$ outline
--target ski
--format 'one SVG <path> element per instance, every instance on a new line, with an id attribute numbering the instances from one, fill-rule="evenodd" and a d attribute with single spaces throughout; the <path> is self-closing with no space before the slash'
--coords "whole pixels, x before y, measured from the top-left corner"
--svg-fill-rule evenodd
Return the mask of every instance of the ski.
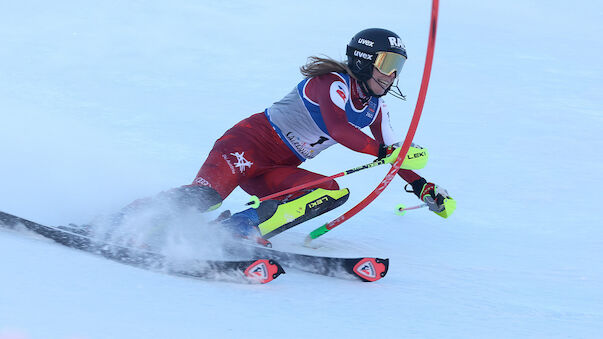
<path id="1" fill-rule="evenodd" d="M 236 248 L 230 249 L 233 253 L 241 255 L 245 254 L 254 256 L 267 257 L 276 260 L 287 269 L 294 269 L 316 274 L 334 277 L 350 279 L 358 279 L 365 282 L 374 282 L 386 276 L 389 266 L 389 259 L 370 257 L 347 258 L 310 255 L 276 250 L 269 248 L 255 246 L 250 244 L 241 243 Z"/>
<path id="2" fill-rule="evenodd" d="M 389 266 L 389 259 L 370 257 L 347 258 L 300 254 L 296 253 L 272 249 L 271 242 L 267 245 L 260 242 L 255 243 L 246 239 L 245 241 L 235 241 L 225 247 L 230 254 L 238 256 L 253 256 L 268 257 L 276 260 L 282 265 L 286 267 L 316 274 L 334 277 L 345 278 L 358 279 L 365 282 L 374 282 L 386 276 Z M 226 210 L 215 220 L 211 223 L 217 224 L 231 216 L 230 210 Z"/>
<path id="3" fill-rule="evenodd" d="M 76 233 L 57 227 L 43 225 L 0 211 L 0 226 L 10 229 L 17 229 L 21 226 L 28 230 L 68 247 L 99 255 L 112 260 L 144 269 L 163 272 L 174 275 L 194 278 L 254 283 L 266 283 L 275 279 L 284 272 L 282 266 L 273 258 L 265 257 L 248 260 L 233 261 L 213 260 L 201 260 L 173 261 L 160 254 L 156 253 L 103 242 L 82 234 Z"/>

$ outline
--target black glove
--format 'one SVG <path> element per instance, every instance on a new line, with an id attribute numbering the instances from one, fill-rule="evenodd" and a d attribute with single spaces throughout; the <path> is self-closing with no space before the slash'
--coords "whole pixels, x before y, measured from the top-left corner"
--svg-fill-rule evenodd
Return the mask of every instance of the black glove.
<path id="1" fill-rule="evenodd" d="M 412 143 L 402 164 L 401 169 L 415 170 L 424 168 L 427 162 L 428 158 L 428 154 L 427 149 L 413 143 Z M 395 162 L 398 157 L 401 150 L 401 145 L 398 143 L 388 146 L 381 144 L 379 148 L 378 157 L 375 161 L 385 160 L 385 163 L 392 164 Z"/>
<path id="2" fill-rule="evenodd" d="M 378 155 L 376 160 L 375 161 L 375 162 L 383 159 L 387 157 L 391 156 L 398 147 L 397 144 L 389 146 L 384 145 L 386 144 L 381 144 L 379 147 Z M 390 162 L 387 163 L 392 163 L 397 158 L 397 154 L 396 152 L 396 156 L 392 158 Z"/>
<path id="3" fill-rule="evenodd" d="M 407 192 L 415 194 L 420 199 L 426 203 L 429 209 L 440 216 L 446 218 L 456 210 L 456 202 L 448 193 L 444 188 L 438 187 L 435 183 L 427 182 L 423 177 L 410 183 L 412 190 L 405 189 Z"/>

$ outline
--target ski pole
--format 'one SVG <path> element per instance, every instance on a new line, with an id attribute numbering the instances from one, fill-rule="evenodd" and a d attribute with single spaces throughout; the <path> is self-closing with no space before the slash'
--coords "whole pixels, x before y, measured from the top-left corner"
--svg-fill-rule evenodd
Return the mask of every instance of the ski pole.
<path id="1" fill-rule="evenodd" d="M 386 163 L 385 158 L 380 160 L 376 161 L 357 167 L 341 172 L 331 176 L 319 179 L 303 184 L 275 193 L 259 198 L 256 196 L 250 196 L 251 201 L 245 204 L 254 208 L 259 207 L 260 202 L 278 197 L 287 194 L 301 190 L 305 188 L 313 186 L 323 182 L 327 181 L 347 175 L 378 166 Z"/>
<path id="2" fill-rule="evenodd" d="M 397 205 L 396 208 L 396 214 L 401 216 L 403 215 L 409 210 L 419 209 L 427 206 L 426 202 L 422 204 L 410 207 L 405 207 L 405 205 L 401 204 Z"/>

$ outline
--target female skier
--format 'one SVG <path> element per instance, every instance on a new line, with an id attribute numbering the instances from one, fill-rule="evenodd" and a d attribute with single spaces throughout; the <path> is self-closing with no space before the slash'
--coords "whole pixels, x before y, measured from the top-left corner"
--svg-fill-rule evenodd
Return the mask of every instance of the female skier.
<path id="1" fill-rule="evenodd" d="M 262 197 L 299 185 L 321 179 L 325 176 L 297 167 L 305 160 L 314 158 L 323 150 L 337 143 L 357 152 L 364 153 L 393 164 L 399 152 L 389 120 L 389 112 L 382 98 L 394 87 L 393 96 L 402 97 L 395 82 L 407 57 L 405 47 L 397 34 L 385 29 L 372 28 L 363 30 L 355 35 L 347 46 L 347 64 L 327 58 L 313 57 L 300 69 L 305 78 L 290 93 L 261 113 L 254 114 L 238 123 L 217 140 L 191 185 L 180 187 L 162 194 L 187 206 L 194 206 L 203 211 L 214 209 L 238 186 L 251 195 Z M 223 222 L 237 234 L 260 242 L 293 226 L 345 203 L 349 194 L 348 189 L 341 189 L 333 179 L 297 193 L 262 202 L 259 208 L 253 208 L 234 214 Z M 444 189 L 426 180 L 408 168 L 417 169 L 411 161 L 426 162 L 426 150 L 412 147 L 417 156 L 407 157 L 399 174 L 410 186 L 415 194 L 440 216 L 446 217 L 453 212 L 454 207 L 444 202 L 453 200 Z M 368 136 L 359 129 L 369 126 L 374 138 Z"/>

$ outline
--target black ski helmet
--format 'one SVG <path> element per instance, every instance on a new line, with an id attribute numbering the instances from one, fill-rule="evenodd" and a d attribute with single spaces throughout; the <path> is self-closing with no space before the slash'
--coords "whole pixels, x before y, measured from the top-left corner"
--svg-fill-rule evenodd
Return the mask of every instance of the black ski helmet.
<path id="1" fill-rule="evenodd" d="M 361 31 L 355 35 L 347 46 L 346 54 L 348 58 L 348 65 L 353 74 L 362 82 L 368 81 L 372 76 L 373 69 L 379 52 L 388 52 L 395 53 L 403 57 L 399 59 L 396 76 L 399 76 L 400 70 L 407 56 L 405 47 L 400 37 L 395 33 L 386 29 L 374 28 L 370 28 Z"/>

